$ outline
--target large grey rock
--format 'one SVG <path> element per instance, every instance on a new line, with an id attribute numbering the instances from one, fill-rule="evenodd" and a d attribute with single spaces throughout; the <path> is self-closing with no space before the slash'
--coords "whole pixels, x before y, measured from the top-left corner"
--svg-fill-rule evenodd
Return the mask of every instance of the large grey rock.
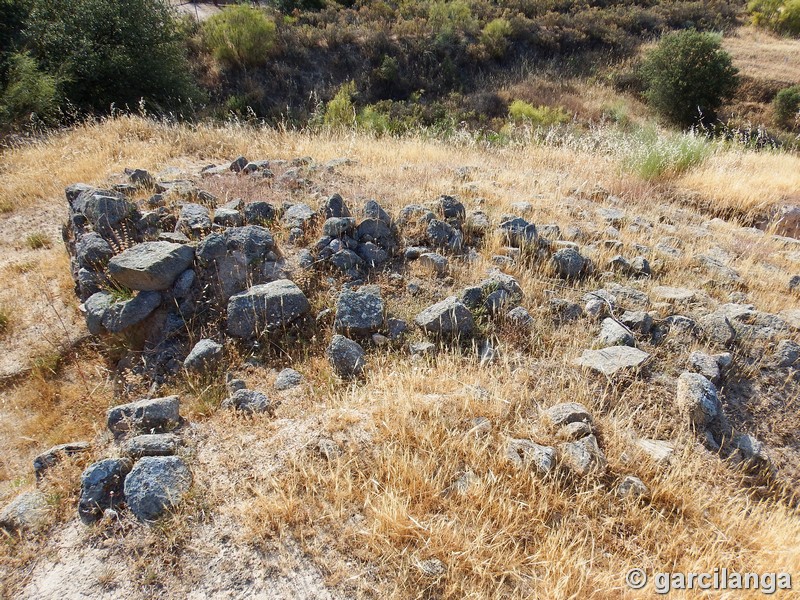
<path id="1" fill-rule="evenodd" d="M 192 263 L 194 256 L 194 250 L 191 246 L 160 241 L 139 243 L 109 260 L 108 270 L 112 278 L 122 286 L 132 290 L 154 291 L 167 289 L 171 287 L 178 275 L 187 269 Z"/>
<path id="2" fill-rule="evenodd" d="M 111 333 L 119 333 L 145 320 L 160 305 L 162 297 L 160 293 L 155 291 L 146 291 L 138 293 L 133 299 L 114 302 L 108 305 L 103 312 L 101 320 L 102 326 Z"/>
<path id="3" fill-rule="evenodd" d="M 427 308 L 415 317 L 415 323 L 428 334 L 445 337 L 471 337 L 475 331 L 475 324 L 472 315 L 465 305 L 460 302 L 456 297 L 452 296 Z"/>
<path id="4" fill-rule="evenodd" d="M 136 207 L 120 195 L 106 191 L 88 188 L 78 194 L 71 203 L 73 212 L 85 218 L 97 232 L 104 236 L 114 233 L 123 221 L 127 220 L 136 214 Z M 68 200 L 70 196 L 69 189 L 67 194 Z"/>
<path id="5" fill-rule="evenodd" d="M 0 512 L 0 528 L 12 532 L 36 531 L 46 526 L 49 510 L 49 506 L 46 495 L 37 489 L 19 494 Z"/>
<path id="6" fill-rule="evenodd" d="M 603 374 L 610 377 L 621 371 L 635 370 L 643 365 L 643 364 L 651 355 L 639 349 L 627 346 L 614 346 L 597 350 L 584 350 L 583 355 L 572 362 L 577 366 L 583 367 Z"/>
<path id="7" fill-rule="evenodd" d="M 714 312 L 700 318 L 698 324 L 705 338 L 718 344 L 725 346 L 730 345 L 736 338 L 736 332 L 727 316 L 719 312 Z"/>
<path id="8" fill-rule="evenodd" d="M 780 368 L 790 367 L 798 363 L 800 359 L 800 344 L 791 340 L 781 340 L 778 344 L 773 355 L 773 360 L 775 365 Z"/>
<path id="9" fill-rule="evenodd" d="M 362 210 L 362 214 L 365 219 L 376 219 L 381 221 L 390 226 L 392 225 L 392 220 L 388 213 L 385 211 L 377 201 L 371 199 L 366 202 Z"/>
<path id="10" fill-rule="evenodd" d="M 354 337 L 368 337 L 373 333 L 383 329 L 385 320 L 385 308 L 384 303 L 380 295 L 361 290 L 357 291 L 343 290 L 338 298 L 334 326 L 335 331 L 344 335 Z"/>
<path id="11" fill-rule="evenodd" d="M 537 444 L 529 440 L 511 438 L 508 442 L 506 450 L 506 457 L 518 468 L 524 468 L 531 469 L 541 475 L 546 475 L 552 471 L 556 463 L 556 452 L 554 448 Z"/>
<path id="12" fill-rule="evenodd" d="M 635 341 L 634 337 L 629 330 L 624 327 L 611 318 L 607 318 L 602 321 L 600 333 L 594 342 L 595 347 L 604 348 L 614 346 L 635 346 Z"/>
<path id="13" fill-rule="evenodd" d="M 739 457 L 746 469 L 752 472 L 758 473 L 771 470 L 772 466 L 772 462 L 764 444 L 753 436 L 746 434 L 739 434 L 733 438 L 733 445 L 738 452 Z"/>
<path id="14" fill-rule="evenodd" d="M 665 286 L 656 286 L 651 290 L 654 297 L 660 300 L 674 302 L 693 302 L 697 297 L 697 293 L 695 290 L 681 287 Z"/>
<path id="15" fill-rule="evenodd" d="M 419 256 L 419 264 L 433 272 L 436 276 L 441 277 L 445 276 L 448 273 L 449 265 L 447 258 L 438 253 L 432 252 L 424 253 Z"/>
<path id="16" fill-rule="evenodd" d="M 446 248 L 452 251 L 457 252 L 461 250 L 463 242 L 463 236 L 461 232 L 446 222 L 437 219 L 433 219 L 428 222 L 426 230 L 427 241 L 433 246 L 440 248 Z"/>
<path id="17" fill-rule="evenodd" d="M 397 240 L 391 226 L 383 220 L 379 218 L 369 218 L 363 220 L 358 226 L 356 232 L 356 238 L 359 242 L 364 243 L 371 242 L 386 250 L 389 254 L 393 254 L 397 247 Z"/>
<path id="18" fill-rule="evenodd" d="M 143 521 L 151 521 L 157 519 L 166 511 L 179 505 L 190 488 L 192 483 L 192 475 L 184 461 L 180 457 L 170 456 L 162 457 L 144 457 L 137 462 L 125 479 L 124 490 L 127 505 L 136 517 Z"/>
<path id="19" fill-rule="evenodd" d="M 231 396 L 222 403 L 223 406 L 233 408 L 244 413 L 267 413 L 271 415 L 277 406 L 263 393 L 258 391 L 245 389 L 238 389 Z"/>
<path id="20" fill-rule="evenodd" d="M 258 225 L 262 226 L 275 220 L 276 216 L 275 208 L 270 203 L 263 201 L 255 201 L 245 205 L 243 210 L 245 222 L 252 225 Z"/>
<path id="21" fill-rule="evenodd" d="M 364 260 L 356 253 L 348 249 L 343 249 L 338 251 L 330 257 L 330 262 L 342 272 L 348 274 L 355 274 L 357 270 L 364 264 Z"/>
<path id="22" fill-rule="evenodd" d="M 80 498 L 78 508 L 79 517 L 86 524 L 94 523 L 102 517 L 104 510 L 114 508 L 124 501 L 124 481 L 126 476 L 132 468 L 132 461 L 127 458 L 112 458 L 99 461 L 91 465 L 82 473 Z"/>
<path id="23" fill-rule="evenodd" d="M 616 492 L 619 497 L 625 499 L 648 499 L 650 496 L 650 490 L 639 478 L 631 475 L 628 475 L 620 482 L 616 489 Z"/>
<path id="24" fill-rule="evenodd" d="M 508 312 L 506 316 L 506 320 L 517 329 L 523 331 L 530 331 L 533 327 L 536 321 L 524 307 L 518 306 Z"/>
<path id="25" fill-rule="evenodd" d="M 552 257 L 552 264 L 557 275 L 564 279 L 572 279 L 579 278 L 586 270 L 589 264 L 588 260 L 579 253 L 576 249 L 567 247 L 557 251 Z"/>
<path id="26" fill-rule="evenodd" d="M 315 213 L 308 204 L 299 203 L 291 206 L 284 212 L 283 221 L 286 227 L 290 229 L 296 228 L 305 229 L 307 225 L 313 221 L 315 217 Z"/>
<path id="27" fill-rule="evenodd" d="M 102 270 L 114 254 L 113 250 L 106 240 L 102 236 L 96 232 L 88 232 L 81 236 L 76 243 L 76 258 L 80 267 L 95 271 Z"/>
<path id="28" fill-rule="evenodd" d="M 703 376 L 697 373 L 683 372 L 678 379 L 676 402 L 681 413 L 687 417 L 691 425 L 700 429 L 705 429 L 721 416 L 722 409 L 716 388 L 713 383 Z"/>
<path id="29" fill-rule="evenodd" d="M 362 259 L 367 267 L 372 268 L 378 267 L 384 264 L 389 258 L 388 252 L 373 242 L 360 243 L 356 250 L 357 255 Z"/>
<path id="30" fill-rule="evenodd" d="M 716 385 L 720 382 L 722 370 L 732 363 L 732 355 L 727 353 L 711 355 L 697 351 L 690 353 L 688 361 L 688 367 L 691 371 L 699 373 Z"/>
<path id="31" fill-rule="evenodd" d="M 196 371 L 213 370 L 219 363 L 223 355 L 223 346 L 211 339 L 201 339 L 194 346 L 184 361 L 184 366 L 187 370 Z"/>
<path id="32" fill-rule="evenodd" d="M 785 205 L 780 208 L 773 219 L 774 234 L 779 236 L 800 239 L 800 206 L 796 205 Z"/>
<path id="33" fill-rule="evenodd" d="M 365 364 L 364 350 L 359 344 L 341 335 L 335 334 L 327 349 L 326 354 L 331 365 L 335 373 L 343 379 L 350 379 L 362 375 Z"/>
<path id="34" fill-rule="evenodd" d="M 62 458 L 72 456 L 87 451 L 91 446 L 90 442 L 82 441 L 57 445 L 49 449 L 36 457 L 33 462 L 33 466 L 36 477 L 39 478 L 45 474 L 46 470 L 56 465 Z"/>
<path id="35" fill-rule="evenodd" d="M 254 338 L 266 331 L 273 331 L 289 325 L 298 318 L 310 313 L 311 307 L 309 301 L 297 285 L 288 279 L 283 279 L 251 287 L 243 293 L 232 296 L 229 301 L 227 311 L 227 332 L 239 338 Z"/>
<path id="36" fill-rule="evenodd" d="M 164 433 L 170 431 L 179 425 L 181 421 L 179 410 L 179 397 L 175 395 L 161 398 L 140 400 L 136 402 L 120 405 L 109 409 L 107 416 L 107 427 L 117 438 L 130 432 L 145 433 Z"/>
<path id="37" fill-rule="evenodd" d="M 653 325 L 653 319 L 646 311 L 625 311 L 620 318 L 621 322 L 630 329 L 646 335 L 650 333 Z"/>
<path id="38" fill-rule="evenodd" d="M 242 214 L 237 210 L 225 207 L 221 207 L 216 209 L 214 214 L 213 223 L 224 227 L 238 227 L 243 225 L 244 221 Z"/>
<path id="39" fill-rule="evenodd" d="M 453 220 L 459 222 L 464 221 L 466 214 L 466 210 L 463 204 L 454 197 L 447 195 L 443 195 L 438 198 L 436 203 L 438 211 L 442 218 L 446 220 Z"/>
<path id="40" fill-rule="evenodd" d="M 178 449 L 179 439 L 174 433 L 164 433 L 162 434 L 147 434 L 136 436 L 127 441 L 123 448 L 123 452 L 131 458 L 136 459 L 146 456 L 165 456 L 174 455 Z"/>
<path id="41" fill-rule="evenodd" d="M 349 217 L 331 217 L 326 220 L 323 226 L 323 235 L 333 238 L 341 237 L 352 232 L 355 228 L 356 223 L 355 218 Z"/>

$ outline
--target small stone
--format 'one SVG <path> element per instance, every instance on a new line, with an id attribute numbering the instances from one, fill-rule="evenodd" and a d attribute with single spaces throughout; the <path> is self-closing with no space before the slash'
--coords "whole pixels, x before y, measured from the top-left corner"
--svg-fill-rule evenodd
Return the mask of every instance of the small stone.
<path id="1" fill-rule="evenodd" d="M 695 300 L 697 295 L 695 290 L 680 287 L 662 286 L 657 286 L 652 289 L 653 296 L 661 300 L 676 302 L 691 302 Z"/>
<path id="2" fill-rule="evenodd" d="M 638 332 L 644 335 L 648 335 L 653 327 L 653 318 L 646 311 L 625 311 L 619 320 L 630 329 Z"/>
<path id="3" fill-rule="evenodd" d="M 624 477 L 617 487 L 616 492 L 619 497 L 625 499 L 648 499 L 650 496 L 650 490 L 639 478 L 631 475 Z"/>
<path id="4" fill-rule="evenodd" d="M 259 391 L 244 389 L 239 389 L 232 394 L 229 398 L 223 401 L 223 406 L 230 407 L 247 414 L 264 413 L 273 414 L 276 406 L 266 395 Z"/>
<path id="5" fill-rule="evenodd" d="M 716 385 L 720 382 L 722 368 L 730 363 L 732 359 L 731 355 L 727 353 L 715 355 L 710 355 L 696 351 L 690 354 L 688 361 L 688 367 L 689 369 L 702 375 Z"/>
<path id="6" fill-rule="evenodd" d="M 435 354 L 436 348 L 435 344 L 428 341 L 412 343 L 409 346 L 409 350 L 412 355 L 417 356 L 430 356 Z"/>
<path id="7" fill-rule="evenodd" d="M 504 235 L 508 245 L 518 248 L 522 248 L 535 245 L 538 239 L 537 231 L 535 226 L 522 218 L 518 217 L 502 222 L 499 228 Z"/>
<path id="8" fill-rule="evenodd" d="M 782 340 L 778 343 L 773 356 L 774 364 L 779 368 L 791 367 L 798 363 L 798 359 L 800 359 L 800 344 L 791 340 Z"/>
<path id="9" fill-rule="evenodd" d="M 556 461 L 556 452 L 554 448 L 547 446 L 542 446 L 529 440 L 521 439 L 510 439 L 507 448 L 506 455 L 511 462 L 518 468 L 531 468 L 541 475 L 545 475 L 551 472 L 555 465 Z"/>
<path id="10" fill-rule="evenodd" d="M 636 443 L 637 448 L 643 452 L 649 459 L 658 464 L 667 464 L 674 454 L 675 450 L 674 444 L 668 441 L 649 439 L 638 439 Z"/>
<path id="11" fill-rule="evenodd" d="M 422 574 L 428 577 L 442 577 L 446 572 L 446 567 L 442 561 L 434 558 L 417 562 L 417 567 Z"/>
<path id="12" fill-rule="evenodd" d="M 722 409 L 715 386 L 705 377 L 696 373 L 683 372 L 678 380 L 676 402 L 680 410 L 688 419 L 691 425 L 700 429 L 704 429 L 721 416 Z"/>
<path id="13" fill-rule="evenodd" d="M 387 321 L 387 326 L 389 338 L 394 341 L 400 340 L 407 332 L 409 327 L 407 322 L 405 320 L 393 318 L 389 318 Z"/>
<path id="14" fill-rule="evenodd" d="M 733 445 L 738 452 L 740 458 L 748 471 L 759 473 L 771 470 L 772 466 L 772 462 L 767 452 L 764 444 L 751 435 L 741 434 L 734 437 L 733 441 Z"/>
<path id="15" fill-rule="evenodd" d="M 562 464 L 577 475 L 581 476 L 585 476 L 596 469 L 602 471 L 606 465 L 606 457 L 600 448 L 594 435 L 589 435 L 577 441 L 563 443 L 558 445 L 559 458 Z"/>
<path id="16" fill-rule="evenodd" d="M 303 376 L 297 371 L 291 368 L 284 368 L 277 376 L 275 382 L 275 390 L 282 391 L 299 386 L 303 380 Z"/>
<path id="17" fill-rule="evenodd" d="M 436 276 L 441 277 L 445 276 L 448 272 L 449 264 L 447 258 L 437 253 L 425 253 L 419 256 L 419 263 L 423 266 L 431 270 Z"/>
<path id="18" fill-rule="evenodd" d="M 86 451 L 91 448 L 91 443 L 84 441 L 61 444 L 53 447 L 36 457 L 33 462 L 34 471 L 37 478 L 42 477 L 46 470 L 56 465 L 62 458 L 72 456 Z"/>
<path id="19" fill-rule="evenodd" d="M 197 342 L 183 363 L 186 369 L 192 371 L 199 371 L 203 372 L 217 368 L 223 355 L 223 346 L 215 341 L 208 339 L 203 339 Z"/>
<path id="20" fill-rule="evenodd" d="M 592 427 L 589 422 L 577 421 L 565 425 L 560 428 L 555 436 L 560 440 L 567 441 L 574 441 L 579 440 L 593 433 Z"/>
<path id="21" fill-rule="evenodd" d="M 332 439 L 323 437 L 318 440 L 316 448 L 319 455 L 329 461 L 333 461 L 342 454 L 342 450 L 338 444 Z"/>
<path id="22" fill-rule="evenodd" d="M 334 328 L 336 332 L 353 337 L 368 337 L 373 333 L 383 329 L 385 320 L 385 305 L 379 294 L 363 290 L 356 291 L 344 290 L 340 295 L 337 302 Z"/>
<path id="23" fill-rule="evenodd" d="M 552 257 L 552 263 L 557 275 L 564 279 L 575 279 L 581 276 L 586 270 L 589 264 L 588 260 L 573 248 L 564 248 L 556 252 Z"/>
<path id="24" fill-rule="evenodd" d="M 727 346 L 733 343 L 737 336 L 736 331 L 727 316 L 718 312 L 714 312 L 703 317 L 697 322 L 703 334 L 707 339 L 723 346 Z"/>
<path id="25" fill-rule="evenodd" d="M 530 331 L 533 327 L 535 323 L 534 319 L 526 309 L 520 306 L 517 306 L 508 312 L 506 316 L 507 321 L 516 328 L 522 331 Z"/>
<path id="26" fill-rule="evenodd" d="M 635 346 L 635 340 L 630 331 L 611 318 L 607 318 L 603 320 L 600 333 L 594 342 L 595 347 L 602 348 L 617 346 Z"/>
<path id="27" fill-rule="evenodd" d="M 327 349 L 326 354 L 335 373 L 344 379 L 351 379 L 361 375 L 363 373 L 365 365 L 365 354 L 363 348 L 357 343 L 341 335 L 335 334 Z"/>
<path id="28" fill-rule="evenodd" d="M 621 371 L 634 370 L 640 367 L 651 355 L 636 348 L 625 346 L 614 346 L 597 350 L 585 350 L 580 358 L 576 359 L 573 364 L 598 372 L 607 376 L 611 376 Z"/>
<path id="29" fill-rule="evenodd" d="M 123 448 L 124 453 L 135 460 L 145 456 L 163 456 L 174 455 L 178 449 L 179 439 L 175 434 L 169 433 L 164 434 L 147 434 L 134 437 L 127 441 Z"/>
<path id="30" fill-rule="evenodd" d="M 559 403 L 545 410 L 543 414 L 543 419 L 551 428 L 556 429 L 565 425 L 577 422 L 582 422 L 590 424 L 593 422 L 592 416 L 584 405 L 576 402 L 569 402 L 567 403 Z"/>
<path id="31" fill-rule="evenodd" d="M 46 495 L 37 489 L 19 494 L 7 505 L 0 512 L 0 528 L 10 532 L 38 531 L 46 526 L 49 510 L 49 506 Z"/>

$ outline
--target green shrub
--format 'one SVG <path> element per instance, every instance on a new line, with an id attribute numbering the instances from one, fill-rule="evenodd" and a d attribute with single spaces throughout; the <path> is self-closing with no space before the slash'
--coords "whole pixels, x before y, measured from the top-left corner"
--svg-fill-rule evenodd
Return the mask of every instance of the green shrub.
<path id="1" fill-rule="evenodd" d="M 218 14 L 211 17 L 203 24 L 202 33 L 205 43 L 215 58 L 228 67 L 241 68 L 255 67 L 265 64 L 276 46 L 277 36 L 275 23 L 261 10 L 245 5 L 234 5 L 226 8 Z"/>
<path id="2" fill-rule="evenodd" d="M 776 123 L 780 126 L 791 129 L 800 125 L 800 85 L 795 85 L 779 91 L 773 102 Z"/>
<path id="3" fill-rule="evenodd" d="M 451 38 L 459 34 L 471 34 L 477 30 L 478 24 L 472 13 L 470 6 L 465 0 L 438 0 L 430 4 L 428 12 L 428 24 L 437 36 L 441 38 Z"/>
<path id="4" fill-rule="evenodd" d="M 800 36 L 800 0 L 753 0 L 748 3 L 748 10 L 755 25 L 767 28 L 781 34 L 796 36 Z"/>
<path id="5" fill-rule="evenodd" d="M 104 112 L 113 104 L 121 107 L 139 105 L 142 99 L 158 108 L 179 107 L 184 101 L 196 98 L 198 93 L 190 73 L 184 47 L 169 5 L 160 0 L 30 0 L 30 11 L 25 32 L 34 56 L 45 73 L 58 74 L 58 87 L 64 100 L 81 109 Z"/>
<path id="6" fill-rule="evenodd" d="M 352 99 L 355 94 L 355 83 L 351 81 L 342 85 L 334 96 L 326 106 L 323 121 L 323 125 L 334 128 L 348 128 L 353 126 L 356 121 L 356 111 Z"/>
<path id="7" fill-rule="evenodd" d="M 732 96 L 738 83 L 737 70 L 732 64 L 731 56 L 722 49 L 720 35 L 686 30 L 663 36 L 657 47 L 650 51 L 645 58 L 641 71 L 646 87 L 645 96 L 648 102 L 661 116 L 678 125 L 689 126 L 699 122 L 711 122 L 724 101 Z"/>
<path id="8" fill-rule="evenodd" d="M 481 42 L 491 56 L 498 58 L 504 56 L 510 43 L 509 39 L 513 31 L 511 24 L 507 19 L 498 18 L 493 20 L 486 24 L 481 33 Z"/>
<path id="9" fill-rule="evenodd" d="M 558 107 L 542 106 L 536 107 L 522 100 L 517 99 L 513 101 L 509 107 L 509 117 L 513 122 L 518 124 L 523 123 L 534 126 L 543 127 L 566 123 L 570 121 L 570 116 L 566 113 L 562 107 Z"/>
<path id="10" fill-rule="evenodd" d="M 38 120 L 46 124 L 54 122 L 57 118 L 59 106 L 56 79 L 52 76 L 40 71 L 35 59 L 28 53 L 11 55 L 8 84 L 0 100 L 0 121 L 10 124 L 29 122 L 33 120 Z"/>

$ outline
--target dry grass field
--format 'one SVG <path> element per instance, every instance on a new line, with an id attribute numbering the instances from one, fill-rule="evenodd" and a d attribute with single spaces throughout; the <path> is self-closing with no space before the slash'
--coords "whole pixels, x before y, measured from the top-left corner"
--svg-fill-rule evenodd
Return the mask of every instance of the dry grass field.
<path id="1" fill-rule="evenodd" d="M 585 318 L 559 326 L 548 309 L 549 298 L 580 302 L 585 292 L 619 283 L 651 295 L 658 319 L 673 314 L 699 316 L 741 295 L 763 312 L 797 311 L 798 296 L 787 291 L 788 276 L 800 273 L 800 244 L 740 226 L 792 199 L 800 188 L 800 157 L 713 145 L 705 162 L 682 173 L 647 179 L 628 168 L 626 151 L 596 151 L 591 145 L 531 143 L 489 147 L 474 141 L 376 138 L 356 133 L 313 134 L 242 126 L 173 125 L 122 116 L 78 127 L 0 154 L 0 261 L 4 274 L 0 308 L 9 321 L 1 337 L 6 355 L 0 399 L 0 506 L 35 483 L 30 461 L 51 445 L 85 438 L 95 443 L 90 455 L 62 463 L 39 485 L 52 501 L 48 528 L 40 536 L 0 537 L 0 595 L 12 598 L 646 598 L 625 586 L 625 572 L 636 566 L 649 571 L 787 571 L 800 578 L 800 521 L 795 495 L 800 487 L 797 375 L 768 369 L 774 342 L 745 340 L 734 349 L 734 363 L 720 388 L 724 407 L 736 429 L 766 442 L 777 473 L 768 481 L 748 475 L 734 462 L 705 447 L 675 406 L 676 382 L 692 350 L 714 350 L 702 340 L 669 336 L 661 345 L 639 343 L 653 358 L 637 376 L 606 380 L 570 365 L 591 344 L 600 325 Z M 404 352 L 370 348 L 365 381 L 338 381 L 323 355 L 330 332 L 324 329 L 306 347 L 289 350 L 261 369 L 246 365 L 238 347 L 225 347 L 232 372 L 282 401 L 274 417 L 243 417 L 217 407 L 219 382 L 185 378 L 171 384 L 190 423 L 184 454 L 195 476 L 191 497 L 171 516 L 151 527 L 125 515 L 116 523 L 86 527 L 77 522 L 75 509 L 82 467 L 115 451 L 103 422 L 107 407 L 145 396 L 138 382 L 122 382 L 106 345 L 87 336 L 74 294 L 59 228 L 66 215 L 63 187 L 79 181 L 102 186 L 121 181 L 124 167 L 190 174 L 242 154 L 254 159 L 351 159 L 333 170 L 309 171 L 312 187 L 292 192 L 227 176 L 201 182 L 221 199 L 303 200 L 314 206 L 336 191 L 354 208 L 373 197 L 393 214 L 407 204 L 430 202 L 442 194 L 456 195 L 469 209 L 482 208 L 495 224 L 517 202 L 530 202 L 532 223 L 579 226 L 596 246 L 592 259 L 601 266 L 619 251 L 600 243 L 617 234 L 626 255 L 636 243 L 652 247 L 665 239 L 683 251 L 679 258 L 652 253 L 653 277 L 633 281 L 611 273 L 565 284 L 537 263 L 506 268 L 519 281 L 535 324 L 529 336 L 500 325 L 485 326 L 500 352 L 498 362 L 484 367 L 469 347 L 442 350 L 434 359 L 413 360 Z M 540 411 L 569 400 L 589 407 L 608 465 L 604 473 L 581 478 L 563 472 L 543 478 L 510 465 L 504 453 L 508 437 L 555 445 L 554 433 L 541 426 Z M 413 298 L 383 273 L 374 276 L 393 315 L 411 319 L 422 308 L 483 279 L 502 243 L 494 234 L 471 264 L 452 257 L 452 278 L 438 281 L 414 265 L 403 276 L 422 290 Z M 730 287 L 694 260 L 701 254 L 719 256 L 742 277 Z M 625 475 L 637 475 L 651 490 L 648 502 L 619 498 L 613 491 Z M 669 441 L 676 450 L 667 464 L 650 460 L 635 444 L 641 438 Z M 290 365 L 306 376 L 302 387 L 285 392 L 270 392 L 277 368 Z M 681 286 L 697 291 L 691 304 L 657 303 L 656 286 Z M 626 211 L 615 235 L 597 211 L 604 207 Z M 320 439 L 333 440 L 341 452 L 328 460 L 317 451 Z M 53 243 L 35 250 L 26 241 L 32 234 L 45 234 Z M 319 307 L 333 306 L 335 296 L 323 288 L 314 298 Z M 707 597 L 762 597 L 755 590 L 737 595 L 710 593 Z M 670 598 L 699 598 L 698 592 L 676 592 Z M 480 416 L 491 421 L 488 430 L 474 426 Z"/>

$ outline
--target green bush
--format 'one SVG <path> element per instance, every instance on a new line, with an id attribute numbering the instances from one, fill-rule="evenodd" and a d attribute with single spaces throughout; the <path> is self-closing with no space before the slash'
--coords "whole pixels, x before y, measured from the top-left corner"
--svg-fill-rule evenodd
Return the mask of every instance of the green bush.
<path id="1" fill-rule="evenodd" d="M 190 74 L 183 41 L 180 37 L 169 5 L 160 0 L 31 0 L 26 34 L 34 56 L 44 72 L 58 75 L 58 87 L 64 99 L 78 108 L 102 112 L 108 111 L 112 103 L 121 107 L 139 105 L 142 99 L 158 108 L 179 107 L 184 101 L 196 98 L 197 91 Z"/>
<path id="2" fill-rule="evenodd" d="M 40 71 L 34 58 L 29 53 L 13 54 L 10 60 L 8 85 L 0 98 L 0 121 L 10 124 L 39 121 L 46 124 L 53 123 L 57 119 L 59 107 L 56 81 L 54 77 Z"/>
<path id="3" fill-rule="evenodd" d="M 481 35 L 481 42 L 491 56 L 498 58 L 504 56 L 510 43 L 509 39 L 513 31 L 511 24 L 507 19 L 500 18 L 490 21 L 483 29 Z"/>
<path id="4" fill-rule="evenodd" d="M 520 124 L 522 123 L 538 127 L 546 127 L 566 123 L 570 121 L 570 116 L 566 113 L 562 107 L 558 107 L 542 106 L 536 107 L 522 100 L 517 99 L 513 101 L 509 107 L 509 117 L 515 123 Z"/>
<path id="5" fill-rule="evenodd" d="M 355 94 L 355 83 L 351 81 L 342 85 L 334 96 L 326 106 L 323 121 L 323 125 L 334 128 L 348 128 L 353 126 L 356 121 L 356 111 L 352 99 Z"/>
<path id="6" fill-rule="evenodd" d="M 661 115 L 673 123 L 684 126 L 690 126 L 699 122 L 711 122 L 724 101 L 732 96 L 738 83 L 737 70 L 732 64 L 731 56 L 722 49 L 720 35 L 698 32 L 694 30 L 686 30 L 663 36 L 658 45 L 646 55 L 641 71 L 646 87 L 645 96 L 649 104 Z"/>
<path id="7" fill-rule="evenodd" d="M 204 24 L 202 30 L 203 39 L 214 57 L 228 67 L 239 68 L 256 67 L 265 64 L 276 46 L 277 36 L 275 23 L 261 10 L 245 5 L 235 5 L 226 8 L 220 13 L 209 18 Z"/>
<path id="8" fill-rule="evenodd" d="M 800 0 L 753 0 L 748 3 L 748 10 L 755 25 L 767 28 L 781 34 L 796 36 L 800 36 Z"/>
<path id="9" fill-rule="evenodd" d="M 780 126 L 790 129 L 800 126 L 800 85 L 795 85 L 779 91 L 773 102 L 776 123 Z"/>
<path id="10" fill-rule="evenodd" d="M 470 34 L 477 31 L 478 23 L 473 15 L 469 4 L 464 0 L 438 0 L 430 4 L 428 12 L 428 24 L 437 36 L 441 38 L 452 38 L 459 34 Z"/>

